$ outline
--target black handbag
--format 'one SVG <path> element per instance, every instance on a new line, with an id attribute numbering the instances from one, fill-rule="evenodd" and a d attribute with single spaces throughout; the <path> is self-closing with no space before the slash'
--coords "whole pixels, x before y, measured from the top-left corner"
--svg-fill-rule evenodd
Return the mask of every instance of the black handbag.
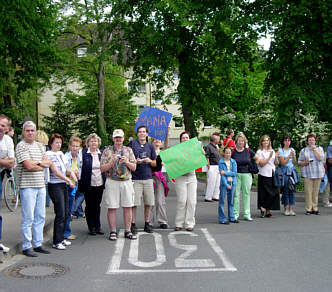
<path id="1" fill-rule="evenodd" d="M 252 174 L 258 174 L 259 170 L 257 165 L 256 162 L 251 161 L 248 167 L 249 172 Z"/>

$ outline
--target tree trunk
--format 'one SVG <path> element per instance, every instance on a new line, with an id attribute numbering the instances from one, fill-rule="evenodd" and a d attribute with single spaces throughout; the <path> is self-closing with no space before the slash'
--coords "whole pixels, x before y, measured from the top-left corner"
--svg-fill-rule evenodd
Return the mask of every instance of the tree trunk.
<path id="1" fill-rule="evenodd" d="M 193 94 L 191 91 L 191 65 L 189 61 L 191 52 L 190 48 L 186 48 L 188 49 L 182 51 L 182 53 L 178 56 L 179 66 L 179 73 L 180 81 L 178 87 L 179 101 L 180 99 L 182 109 L 184 124 L 186 131 L 190 132 L 191 137 L 196 137 L 198 133 L 195 126 L 195 122 L 193 116 L 191 105 L 193 101 Z"/>

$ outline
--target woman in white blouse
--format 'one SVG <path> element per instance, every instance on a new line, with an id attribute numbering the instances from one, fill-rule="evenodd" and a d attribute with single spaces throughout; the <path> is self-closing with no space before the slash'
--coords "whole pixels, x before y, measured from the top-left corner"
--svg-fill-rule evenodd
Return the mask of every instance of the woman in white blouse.
<path id="1" fill-rule="evenodd" d="M 273 179 L 272 177 L 275 170 L 275 165 L 277 162 L 279 153 L 276 154 L 271 145 L 271 140 L 269 136 L 263 135 L 260 140 L 259 149 L 256 153 L 259 158 L 259 162 L 258 185 L 258 207 L 261 212 L 261 217 L 272 217 L 270 210 L 280 210 L 280 203 L 278 189 L 273 186 Z"/>

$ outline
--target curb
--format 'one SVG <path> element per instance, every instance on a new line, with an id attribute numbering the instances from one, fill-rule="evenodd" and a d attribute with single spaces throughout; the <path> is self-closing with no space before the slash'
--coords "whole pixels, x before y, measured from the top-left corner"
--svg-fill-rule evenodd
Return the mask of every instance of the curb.
<path id="1" fill-rule="evenodd" d="M 19 254 L 22 254 L 22 249 L 21 251 L 22 243 L 20 240 L 16 245 L 10 248 L 10 250 L 8 254 L 3 256 L 3 263 L 13 257 Z M 44 243 L 45 241 L 45 237 L 47 237 L 53 229 L 53 218 L 47 218 L 49 219 L 45 219 L 44 230 L 43 228 Z M 1 264 L 1 259 L 0 262 Z"/>

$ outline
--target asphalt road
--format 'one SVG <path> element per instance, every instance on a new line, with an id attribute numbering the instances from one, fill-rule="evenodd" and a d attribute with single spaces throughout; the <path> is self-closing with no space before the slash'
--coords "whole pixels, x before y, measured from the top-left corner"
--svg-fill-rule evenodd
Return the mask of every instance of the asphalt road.
<path id="1" fill-rule="evenodd" d="M 65 251 L 52 250 L 50 240 L 44 245 L 52 251 L 52 255 L 42 255 L 33 259 L 22 256 L 14 257 L 9 268 L 24 264 L 57 264 L 63 266 L 67 269 L 64 274 L 58 277 L 46 277 L 41 279 L 17 278 L 7 275 L 5 270 L 0 273 L 0 292 L 15 291 L 78 291 L 214 291 L 332 291 L 332 265 L 331 261 L 332 229 L 332 209 L 321 208 L 321 216 L 304 216 L 303 202 L 296 202 L 297 217 L 286 217 L 276 211 L 271 218 L 260 218 L 255 208 L 255 193 L 252 197 L 253 222 L 242 221 L 238 224 L 224 225 L 217 224 L 217 203 L 206 203 L 203 196 L 204 186 L 200 184 L 196 216 L 197 224 L 193 233 L 173 231 L 176 199 L 173 189 L 167 199 L 171 230 L 157 230 L 152 234 L 140 232 L 138 241 L 123 240 L 123 233 L 117 242 L 112 242 L 107 239 L 108 234 L 92 237 L 88 235 L 85 220 L 73 220 L 72 228 L 79 238 Z M 25 268 L 20 272 L 27 276 L 48 274 L 49 268 Z M 108 232 L 105 211 L 103 209 L 103 229 Z M 142 207 L 140 209 L 138 227 L 143 227 Z M 122 211 L 118 211 L 118 226 L 122 228 Z"/>

